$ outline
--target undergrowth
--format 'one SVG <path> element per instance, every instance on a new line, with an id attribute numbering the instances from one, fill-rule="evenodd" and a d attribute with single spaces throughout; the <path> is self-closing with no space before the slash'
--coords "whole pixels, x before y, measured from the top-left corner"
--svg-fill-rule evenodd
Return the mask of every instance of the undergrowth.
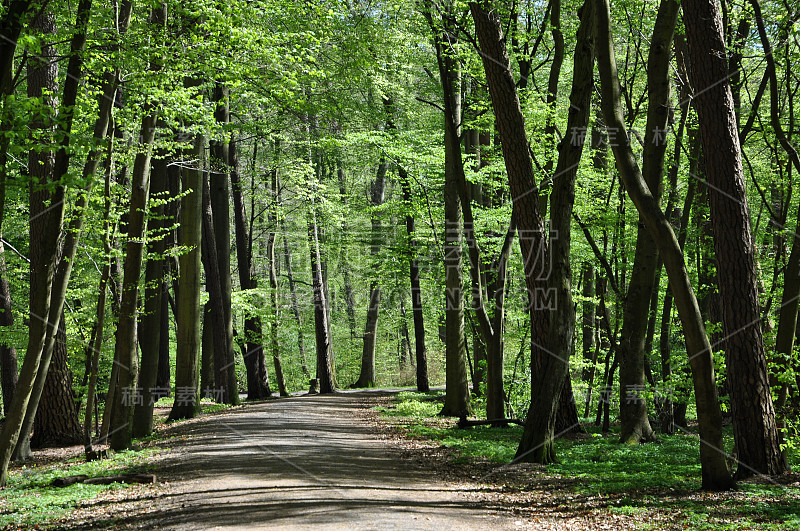
<path id="1" fill-rule="evenodd" d="M 800 528 L 800 490 L 797 483 L 786 486 L 772 482 L 768 479 L 756 482 L 739 482 L 736 491 L 708 499 L 700 489 L 699 439 L 693 432 L 658 436 L 658 442 L 634 446 L 619 444 L 617 432 L 601 435 L 599 427 L 586 423 L 586 434 L 556 440 L 555 449 L 559 462 L 543 467 L 542 472 L 519 478 L 521 490 L 537 490 L 537 480 L 557 478 L 563 480 L 556 488 L 571 496 L 606 499 L 607 512 L 620 515 L 642 515 L 652 511 L 668 513 L 687 527 L 702 529 L 775 529 Z M 391 423 L 400 427 L 408 436 L 426 438 L 453 450 L 453 461 L 465 464 L 481 461 L 497 464 L 498 468 L 512 461 L 522 434 L 522 427 L 496 428 L 485 426 L 458 430 L 452 421 L 446 422 L 436 416 L 441 408 L 440 392 L 427 393 L 399 393 L 391 407 L 383 408 L 383 416 Z M 734 446 L 729 426 L 725 438 L 728 451 Z M 800 468 L 800 460 L 794 455 L 789 457 L 794 469 Z M 648 527 L 647 518 L 638 518 L 642 528 Z"/>

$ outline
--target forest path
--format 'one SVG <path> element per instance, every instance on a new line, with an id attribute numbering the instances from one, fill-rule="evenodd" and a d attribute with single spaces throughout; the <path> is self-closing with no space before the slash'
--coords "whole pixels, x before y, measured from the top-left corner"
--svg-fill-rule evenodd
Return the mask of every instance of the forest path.
<path id="1" fill-rule="evenodd" d="M 364 391 L 295 397 L 250 404 L 223 414 L 209 416 L 187 427 L 184 440 L 167 455 L 158 477 L 170 480 L 166 493 L 152 500 L 146 512 L 116 522 L 129 528 L 189 529 L 482 529 L 520 529 L 522 522 L 480 500 L 479 486 L 449 484 L 400 453 L 397 443 L 379 434 L 371 407 L 389 391 Z"/>

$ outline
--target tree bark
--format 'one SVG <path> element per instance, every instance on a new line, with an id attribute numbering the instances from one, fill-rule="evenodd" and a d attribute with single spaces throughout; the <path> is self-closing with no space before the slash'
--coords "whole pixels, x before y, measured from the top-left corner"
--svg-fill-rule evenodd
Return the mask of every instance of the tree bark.
<path id="1" fill-rule="evenodd" d="M 229 362 L 226 334 L 226 322 L 224 306 L 224 297 L 217 253 L 218 247 L 215 241 L 216 236 L 214 227 L 215 219 L 212 212 L 209 181 L 206 173 L 203 178 L 202 205 L 202 262 L 204 267 L 206 282 L 206 289 L 209 294 L 210 316 L 210 322 L 204 322 L 204 337 L 207 332 L 211 339 L 213 350 L 214 381 L 217 389 L 221 390 L 221 394 L 216 394 L 215 398 L 223 403 L 229 403 L 229 397 L 231 393 L 237 393 L 236 389 L 230 387 L 229 372 L 236 369 Z"/>
<path id="2" fill-rule="evenodd" d="M 291 308 L 297 324 L 298 346 L 301 362 L 301 370 L 306 377 L 310 376 L 307 364 L 304 344 L 302 320 L 299 310 L 294 276 L 292 270 L 291 255 L 287 237 L 285 219 L 281 218 L 281 227 L 287 278 L 290 289 L 290 294 Z"/>
<path id="3" fill-rule="evenodd" d="M 645 347 L 650 309 L 650 302 L 657 285 L 656 276 L 658 272 L 658 250 L 640 215 L 633 268 L 623 311 L 623 322 L 620 345 L 620 415 L 621 425 L 620 442 L 631 444 L 654 441 L 655 435 L 650 425 L 644 391 L 646 387 L 645 367 L 647 354 Z M 664 0 L 660 3 L 653 31 L 647 67 L 648 85 L 648 108 L 643 157 L 643 178 L 657 204 L 663 192 L 663 173 L 670 100 L 670 79 L 669 74 L 672 39 L 679 12 L 678 2 Z"/>
<path id="4" fill-rule="evenodd" d="M 122 393 L 118 393 L 113 404 L 114 413 L 109 442 L 111 448 L 118 451 L 129 448 L 131 444 L 134 401 L 138 398 L 136 394 L 138 376 L 137 341 L 137 313 L 139 286 L 147 221 L 145 215 L 150 190 L 150 162 L 158 115 L 158 111 L 150 106 L 142 120 L 141 135 L 142 143 L 136 156 L 131 181 L 131 195 L 121 302 L 115 349 L 115 355 L 119 363 L 119 378 L 118 385 Z"/>
<path id="5" fill-rule="evenodd" d="M 156 388 L 161 342 L 162 285 L 164 274 L 164 254 L 166 250 L 164 214 L 164 203 L 160 203 L 155 208 L 151 208 L 149 216 L 147 262 L 145 268 L 145 279 L 143 313 L 140 317 L 139 327 L 147 332 L 138 338 L 141 355 L 139 379 L 138 385 L 142 392 L 142 399 L 135 404 L 132 425 L 132 436 L 137 439 L 151 434 L 153 427 L 153 405 L 163 395 L 161 390 Z M 153 163 L 151 178 L 151 195 L 158 201 L 163 201 L 167 192 L 167 160 L 162 156 Z"/>
<path id="6" fill-rule="evenodd" d="M 463 223 L 459 194 L 459 172 L 463 172 L 461 149 L 460 126 L 462 118 L 461 105 L 461 78 L 460 65 L 450 53 L 449 48 L 453 43 L 455 31 L 450 31 L 447 15 L 442 13 L 443 28 L 434 21 L 431 11 L 425 11 L 425 15 L 431 29 L 436 50 L 441 85 L 443 90 L 445 163 L 444 205 L 445 225 L 444 259 L 445 275 L 445 357 L 446 387 L 445 402 L 439 415 L 465 417 L 473 414 L 471 408 L 464 325 L 462 262 Z"/>
<path id="7" fill-rule="evenodd" d="M 549 246 L 542 215 L 539 209 L 531 159 L 527 144 L 524 121 L 509 62 L 499 18 L 491 9 L 492 2 L 470 2 L 491 96 L 514 202 L 514 216 L 519 229 L 526 283 L 529 292 L 532 338 L 532 395 L 524 432 L 515 459 L 543 463 L 555 461 L 553 443 L 557 412 L 563 386 L 569 375 L 569 358 L 574 330 L 574 311 L 571 296 L 571 273 L 569 261 L 570 235 L 569 227 L 573 201 L 576 170 L 583 146 L 583 138 L 578 142 L 562 142 L 560 146 L 551 205 L 551 229 L 555 236 Z M 585 133 L 590 107 L 593 62 L 591 17 L 584 6 L 578 33 L 568 130 Z"/>
<path id="8" fill-rule="evenodd" d="M 711 0 L 686 0 L 682 4 L 689 48 L 690 74 L 695 90 L 694 102 L 698 115 L 708 180 L 711 186 L 709 190 L 719 293 L 721 301 L 725 336 L 728 387 L 730 391 L 735 441 L 739 463 L 736 473 L 737 479 L 757 474 L 775 475 L 788 471 L 788 464 L 780 449 L 780 442 L 769 385 L 757 289 L 756 267 L 739 141 L 730 84 L 727 80 L 728 68 L 720 14 L 716 3 Z"/>
<path id="9" fill-rule="evenodd" d="M 31 447 L 36 448 L 70 446 L 80 442 L 82 433 L 79 420 L 77 407 L 72 387 L 73 377 L 69 367 L 64 318 L 62 314 L 56 336 L 51 361 L 34 419 L 33 428 L 33 435 L 30 442 Z"/>
<path id="10" fill-rule="evenodd" d="M 289 397 L 286 385 L 280 354 L 278 331 L 279 318 L 277 264 L 275 253 L 275 242 L 277 237 L 278 223 L 278 203 L 280 180 L 277 166 L 271 171 L 271 201 L 268 219 L 271 227 L 267 242 L 267 255 L 269 271 L 270 293 L 270 345 L 275 373 L 275 380 L 281 397 Z"/>
<path id="11" fill-rule="evenodd" d="M 659 207 L 643 178 L 629 145 L 615 142 L 612 147 L 622 181 L 659 250 L 668 276 L 684 330 L 694 386 L 701 443 L 700 450 L 703 488 L 709 490 L 730 489 L 733 484 L 727 464 L 722 437 L 722 420 L 717 397 L 711 349 L 697 302 L 683 259 L 682 253 L 670 224 Z M 607 0 L 596 0 L 597 12 L 597 55 L 601 81 L 602 105 L 605 122 L 626 138 L 627 134 L 620 99 L 621 89 L 618 78 L 613 43 L 610 33 L 610 8 Z"/>
<path id="12" fill-rule="evenodd" d="M 226 374 L 228 379 L 225 386 L 225 403 L 237 405 L 239 399 L 233 333 L 231 298 L 232 288 L 230 266 L 231 246 L 230 242 L 229 185 L 231 164 L 229 146 L 229 139 L 210 142 L 211 170 L 209 175 L 210 203 L 214 219 L 213 227 L 224 319 L 216 333 L 224 336 L 226 348 L 225 352 L 229 369 Z M 216 121 L 223 126 L 230 122 L 228 103 L 228 88 L 217 82 L 214 89 L 214 100 L 217 104 L 215 115 Z"/>
<path id="13" fill-rule="evenodd" d="M 331 393 L 335 391 L 332 361 L 331 342 L 326 292 L 324 286 L 316 212 L 316 207 L 312 199 L 311 212 L 308 227 L 311 256 L 312 284 L 314 299 L 316 352 L 316 377 L 319 382 L 319 393 Z"/>
<path id="14" fill-rule="evenodd" d="M 176 304 L 176 345 L 175 400 L 168 419 L 173 420 L 195 417 L 198 412 L 197 385 L 198 359 L 200 344 L 200 285 L 203 181 L 204 139 L 199 136 L 194 139 L 193 150 L 187 154 L 189 159 L 196 159 L 198 166 L 182 170 L 183 192 L 180 202 L 180 225 L 177 245 L 189 250 L 179 256 L 179 267 L 178 290 Z"/>

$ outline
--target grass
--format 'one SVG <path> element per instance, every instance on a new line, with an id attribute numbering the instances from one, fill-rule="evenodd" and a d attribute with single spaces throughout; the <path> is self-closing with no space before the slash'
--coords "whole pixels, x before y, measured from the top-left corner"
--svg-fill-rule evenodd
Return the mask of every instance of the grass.
<path id="1" fill-rule="evenodd" d="M 616 433 L 604 436 L 591 424 L 586 424 L 588 435 L 555 441 L 555 447 L 559 462 L 546 466 L 542 473 L 547 477 L 564 479 L 557 488 L 562 494 L 583 499 L 601 499 L 608 513 L 633 517 L 636 527 L 646 528 L 654 525 L 647 516 L 654 511 L 665 514 L 691 528 L 706 529 L 780 529 L 800 527 L 800 488 L 767 483 L 740 483 L 735 492 L 709 495 L 700 491 L 699 439 L 692 434 L 660 435 L 657 443 L 633 446 L 619 444 Z M 454 462 L 469 463 L 478 460 L 501 464 L 510 462 L 514 457 L 522 432 L 520 426 L 504 429 L 481 427 L 464 430 L 454 428 L 452 423 L 435 418 L 440 406 L 435 393 L 400 393 L 392 406 L 384 409 L 383 414 L 389 421 L 402 427 L 408 435 L 430 439 L 455 451 Z M 529 476 L 522 481 L 521 490 L 541 488 Z M 729 449 L 734 445 L 729 428 L 726 437 L 726 445 Z M 795 471 L 800 465 L 800 459 L 795 455 L 790 457 Z M 579 503 L 572 510 L 580 510 Z"/>
<path id="2" fill-rule="evenodd" d="M 84 475 L 96 477 L 126 473 L 146 472 L 153 469 L 148 460 L 159 450 L 147 446 L 138 450 L 113 453 L 106 459 L 86 463 L 82 455 L 59 462 L 31 466 L 27 465 L 10 472 L 8 485 L 0 495 L 0 529 L 7 528 L 11 529 L 56 526 L 58 521 L 74 509 L 108 491 L 130 488 L 128 484 L 90 485 L 79 483 L 66 487 L 50 487 L 52 479 L 73 475 Z M 232 407 L 226 404 L 219 404 L 207 399 L 201 399 L 202 414 L 217 412 Z M 174 397 L 165 397 L 156 402 L 156 407 L 172 407 Z M 163 439 L 164 435 L 157 430 L 140 441 L 147 442 Z M 163 423 L 166 418 L 155 416 L 156 425 Z"/>
<path id="3" fill-rule="evenodd" d="M 8 485 L 2 492 L 0 499 L 0 528 L 27 528 L 46 525 L 60 519 L 70 511 L 83 503 L 96 497 L 106 491 L 124 488 L 128 485 L 113 484 L 109 485 L 88 485 L 81 483 L 62 488 L 49 486 L 53 479 L 73 475 L 86 475 L 90 477 L 96 477 L 133 472 L 145 472 L 151 468 L 147 463 L 149 457 L 153 455 L 155 449 L 147 448 L 139 451 L 126 451 L 112 454 L 108 459 L 89 462 L 85 462 L 83 456 L 77 457 L 61 462 L 29 467 L 25 466 L 10 473 Z"/>

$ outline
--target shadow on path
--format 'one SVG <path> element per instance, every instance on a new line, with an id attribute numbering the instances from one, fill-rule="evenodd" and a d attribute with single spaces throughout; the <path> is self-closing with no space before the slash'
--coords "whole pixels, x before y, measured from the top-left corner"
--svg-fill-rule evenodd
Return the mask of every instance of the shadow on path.
<path id="1" fill-rule="evenodd" d="M 345 529 L 475 529 L 485 525 L 493 529 L 520 528 L 509 514 L 480 501 L 477 487 L 448 484 L 410 460 L 402 458 L 392 442 L 380 438 L 362 412 L 380 392 L 367 391 L 296 397 L 247 405 L 228 414 L 212 416 L 191 426 L 185 439 L 160 472 L 173 479 L 166 494 L 152 500 L 148 512 L 116 521 L 116 525 L 131 528 L 190 529 L 242 529 L 265 528 L 296 529 L 340 528 Z"/>

